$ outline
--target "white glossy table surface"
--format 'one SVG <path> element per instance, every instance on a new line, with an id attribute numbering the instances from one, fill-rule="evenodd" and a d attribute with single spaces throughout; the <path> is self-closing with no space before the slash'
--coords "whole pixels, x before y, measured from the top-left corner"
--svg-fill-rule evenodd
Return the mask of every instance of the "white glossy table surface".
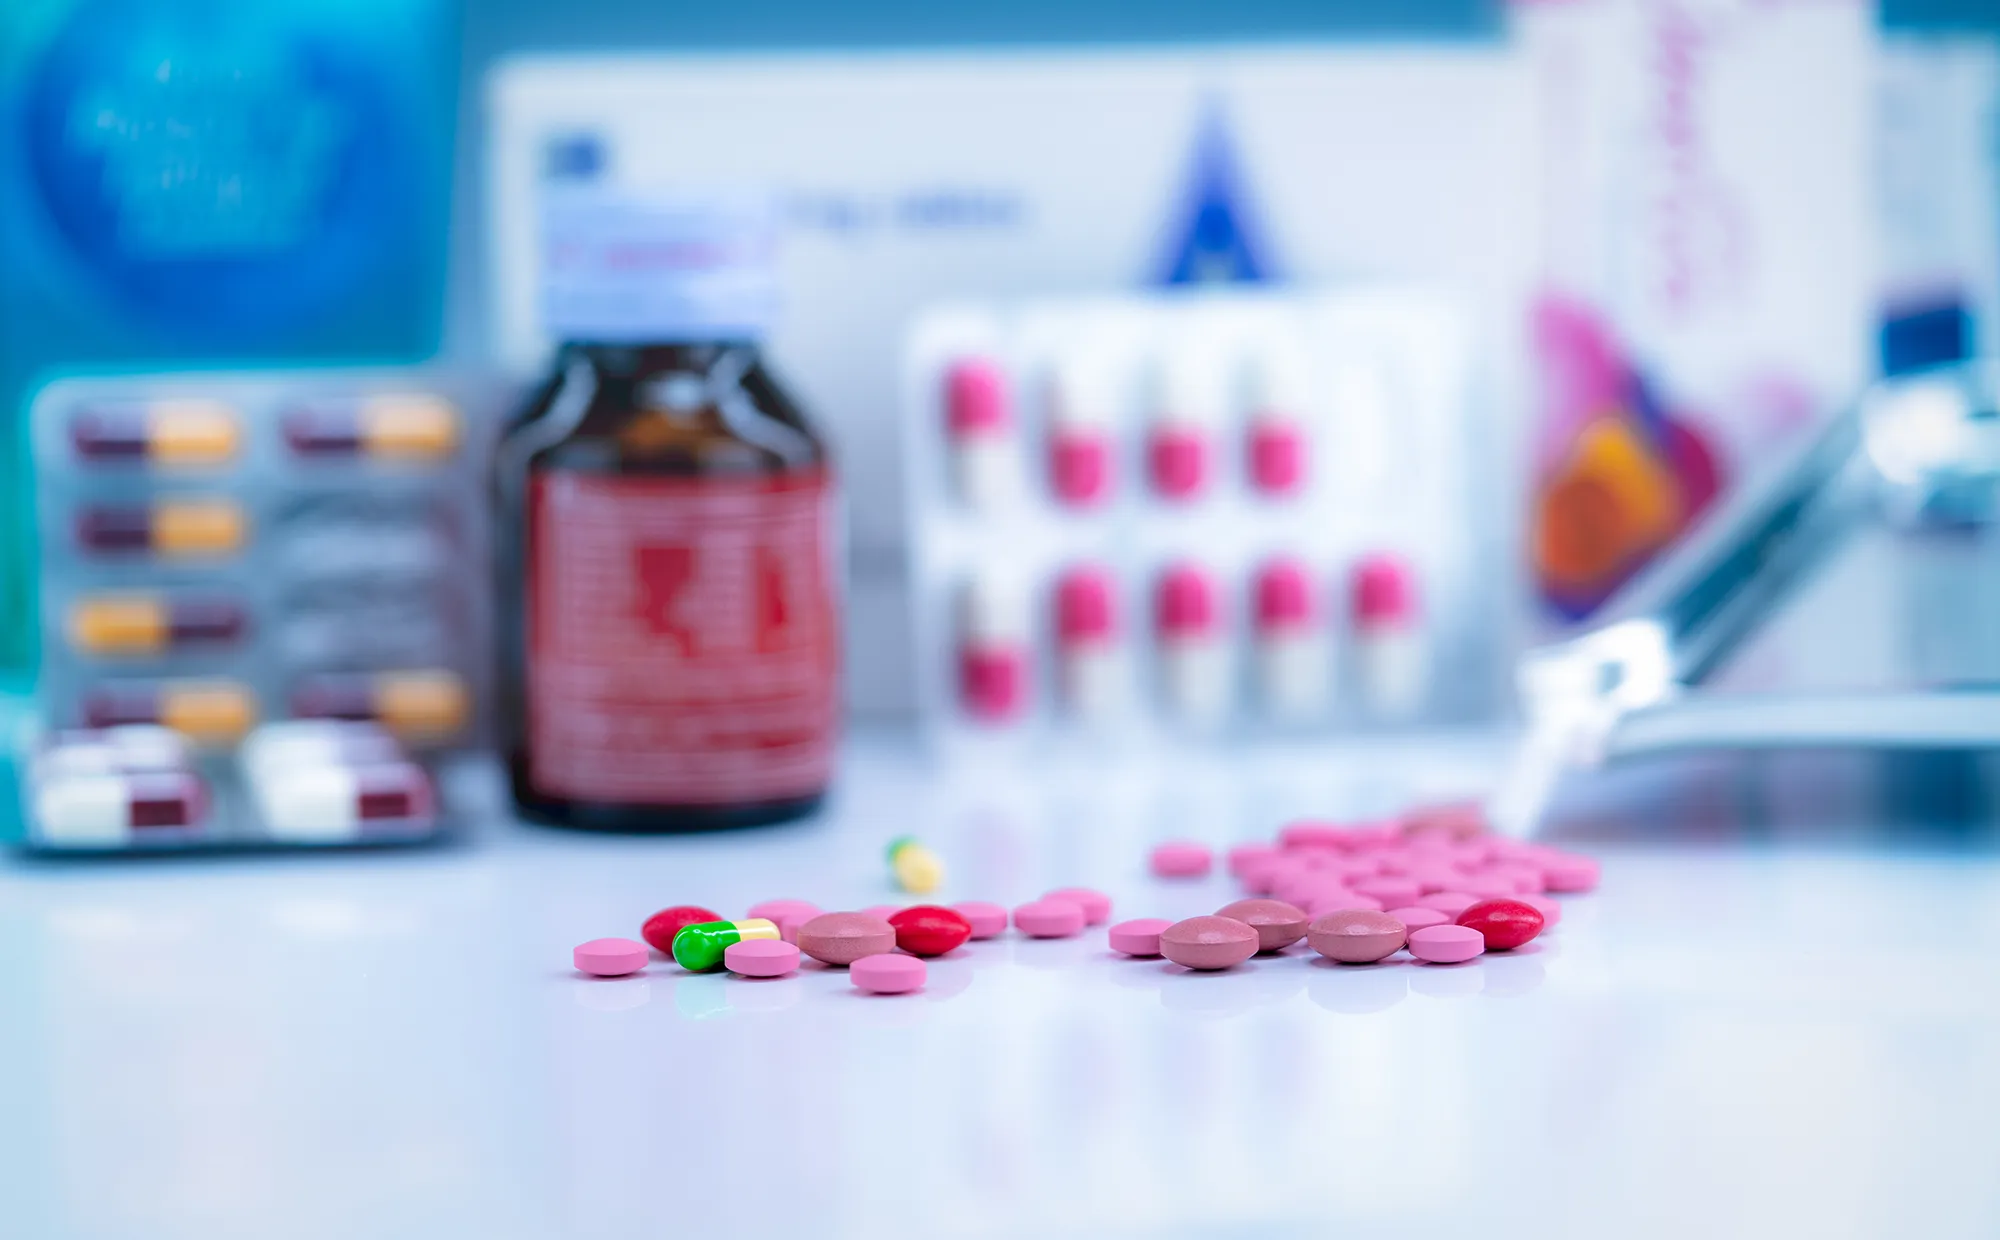
<path id="1" fill-rule="evenodd" d="M 2000 874 L 1991 853 L 1821 845 L 1622 843 L 1598 848 L 1606 878 L 1537 949 L 1445 970 L 1406 963 L 1347 970 L 1295 953 L 1208 977 L 1109 956 L 1100 930 L 1069 942 L 984 942 L 934 964 L 925 994 L 870 999 L 824 969 L 769 983 L 684 974 L 660 962 L 635 979 L 586 980 L 569 968 L 569 948 L 590 937 L 631 934 L 657 906 L 702 901 L 729 913 L 780 894 L 851 907 L 891 900 L 879 848 L 890 835 L 915 829 L 948 859 L 952 897 L 1017 901 L 1069 882 L 1102 885 L 1124 915 L 1192 915 L 1233 898 L 1226 880 L 1168 887 L 1143 874 L 1144 845 L 1173 834 L 1226 842 L 1268 834 L 1292 812 L 1358 813 L 1478 786 L 1492 767 L 1491 746 L 1442 743 L 1132 771 L 940 774 L 893 746 L 858 746 L 836 810 L 813 825 L 686 839 L 596 838 L 489 821 L 463 846 L 420 853 L 93 864 L 0 862 L 0 1234 L 11 1238 L 626 1237 L 1230 1236 L 1993 1237 L 2000 1234 Z"/>

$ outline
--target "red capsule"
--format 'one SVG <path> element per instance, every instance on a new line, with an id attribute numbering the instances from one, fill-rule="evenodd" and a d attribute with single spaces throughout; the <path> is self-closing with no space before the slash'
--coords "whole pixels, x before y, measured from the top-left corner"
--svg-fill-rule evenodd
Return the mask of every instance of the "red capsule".
<path id="1" fill-rule="evenodd" d="M 1480 901 L 1466 908 L 1456 919 L 1456 925 L 1480 931 L 1487 950 L 1505 950 L 1519 947 L 1538 936 L 1546 921 L 1540 911 L 1522 901 L 1508 898 L 1494 898 Z"/>
<path id="2" fill-rule="evenodd" d="M 896 933 L 896 946 L 913 955 L 929 957 L 945 954 L 964 944 L 972 935 L 972 924 L 965 916 L 952 909 L 939 906 L 919 905 L 902 909 L 887 918 Z"/>
<path id="3" fill-rule="evenodd" d="M 699 906 L 673 906 L 659 912 L 647 919 L 642 928 L 642 936 L 648 944 L 663 953 L 671 955 L 674 936 L 686 925 L 721 921 L 725 920 L 720 914 Z"/>

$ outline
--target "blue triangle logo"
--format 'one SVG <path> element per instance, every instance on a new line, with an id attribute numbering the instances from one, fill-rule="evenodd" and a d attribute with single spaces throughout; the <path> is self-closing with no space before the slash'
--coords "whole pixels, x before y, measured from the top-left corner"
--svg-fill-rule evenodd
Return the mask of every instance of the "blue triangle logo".
<path id="1" fill-rule="evenodd" d="M 1221 107 L 1211 103 L 1205 110 L 1196 136 L 1180 222 L 1171 232 L 1159 283 L 1175 285 L 1260 282 L 1274 278 L 1249 211 L 1247 188 Z"/>

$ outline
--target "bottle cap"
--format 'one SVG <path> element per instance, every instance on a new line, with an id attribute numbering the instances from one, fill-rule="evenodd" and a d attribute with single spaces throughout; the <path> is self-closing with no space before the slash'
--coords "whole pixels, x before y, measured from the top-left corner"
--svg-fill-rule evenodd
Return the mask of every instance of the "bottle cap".
<path id="1" fill-rule="evenodd" d="M 1356 621 L 1365 624 L 1400 623 L 1415 620 L 1418 609 L 1413 570 L 1406 560 L 1396 554 L 1383 552 L 1367 555 L 1356 566 L 1354 572 L 1354 606 Z"/>
<path id="2" fill-rule="evenodd" d="M 1058 586 L 1057 599 L 1057 626 L 1060 637 L 1065 643 L 1107 638 L 1113 635 L 1117 626 L 1115 594 L 1111 578 L 1104 569 L 1094 566 L 1079 566 L 1064 574 Z"/>
<path id="3" fill-rule="evenodd" d="M 1266 563 L 1259 571 L 1254 587 L 1257 623 L 1260 629 L 1271 629 L 1305 624 L 1312 619 L 1314 610 L 1310 575 L 1302 563 L 1292 558 L 1279 558 Z"/>
<path id="4" fill-rule="evenodd" d="M 1157 589 L 1157 628 L 1163 636 L 1203 636 L 1218 627 L 1219 616 L 1213 583 L 1208 573 L 1198 565 L 1181 563 L 1168 567 L 1160 578 Z"/>
<path id="5" fill-rule="evenodd" d="M 762 194 L 620 188 L 594 184 L 547 184 L 541 190 L 542 266 L 541 309 L 543 327 L 563 341 L 628 344 L 761 339 L 775 319 L 779 296 L 776 250 L 778 221 L 775 201 Z"/>

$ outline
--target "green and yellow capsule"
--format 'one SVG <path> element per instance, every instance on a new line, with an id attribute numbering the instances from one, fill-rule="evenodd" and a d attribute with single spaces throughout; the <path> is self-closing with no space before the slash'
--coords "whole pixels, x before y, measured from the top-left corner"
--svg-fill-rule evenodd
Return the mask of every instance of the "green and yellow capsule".
<path id="1" fill-rule="evenodd" d="M 944 874 L 943 862 L 936 854 L 910 836 L 893 840 L 888 847 L 888 859 L 898 885 L 906 892 L 914 894 L 929 894 L 942 885 Z"/>
<path id="2" fill-rule="evenodd" d="M 748 918 L 737 921 L 719 921 L 689 924 L 678 931 L 672 941 L 672 955 L 680 966 L 691 972 L 712 971 L 722 966 L 725 949 L 740 941 L 755 939 L 778 939 L 781 934 L 773 921 L 762 918 Z"/>

